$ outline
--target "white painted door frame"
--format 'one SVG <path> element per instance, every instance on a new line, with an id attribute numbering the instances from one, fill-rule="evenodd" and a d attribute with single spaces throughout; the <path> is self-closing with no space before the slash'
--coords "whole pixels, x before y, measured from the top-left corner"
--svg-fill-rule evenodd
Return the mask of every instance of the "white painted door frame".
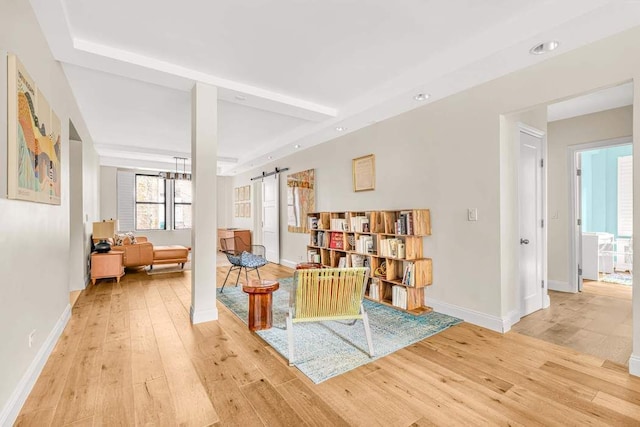
<path id="1" fill-rule="evenodd" d="M 261 216 L 262 222 L 262 245 L 264 245 L 266 250 L 266 257 L 268 261 L 279 264 L 280 262 L 280 185 L 279 174 L 264 178 L 262 184 L 262 205 L 261 203 L 262 212 Z M 269 191 L 271 195 L 265 195 L 267 186 L 273 187 Z"/>
<path id="2" fill-rule="evenodd" d="M 263 230 L 262 226 L 263 222 L 262 189 L 262 180 L 254 180 L 252 183 L 252 191 L 253 199 L 252 197 L 253 213 L 253 229 L 252 244 L 261 245 L 263 244 Z"/>
<path id="3" fill-rule="evenodd" d="M 600 148 L 606 148 L 633 144 L 633 138 L 631 136 L 574 145 L 567 147 L 568 159 L 568 177 L 570 185 L 569 210 L 570 213 L 569 218 L 569 263 L 568 267 L 569 273 L 569 286 L 570 292 L 577 293 L 580 289 L 580 279 L 578 275 L 578 266 L 581 262 L 581 249 L 582 234 L 578 232 L 577 224 L 580 212 L 577 210 L 576 201 L 578 194 L 575 177 L 577 173 L 577 157 L 578 153 Z"/>
<path id="4" fill-rule="evenodd" d="M 516 146 L 516 175 L 519 180 L 520 174 L 520 133 L 526 133 L 541 140 L 541 159 L 543 163 L 543 167 L 541 167 L 541 192 L 540 196 L 541 208 L 541 220 L 544 224 L 544 227 L 541 226 L 540 240 L 540 250 L 539 257 L 542 284 L 542 300 L 541 305 L 543 309 L 549 307 L 550 301 L 548 294 L 547 263 L 547 245 L 548 241 L 547 234 L 548 225 L 547 216 L 547 144 L 546 133 L 523 123 L 519 122 L 516 125 L 516 134 L 514 139 Z M 517 265 L 516 277 L 518 278 L 517 293 L 516 291 L 520 318 L 524 315 L 522 312 L 524 304 L 520 278 L 520 246 L 518 243 L 516 259 L 518 260 Z M 518 222 L 517 227 L 519 240 L 520 226 L 520 214 L 518 213 Z M 519 193 L 519 185 L 517 185 L 518 203 L 518 210 L 521 195 Z"/>

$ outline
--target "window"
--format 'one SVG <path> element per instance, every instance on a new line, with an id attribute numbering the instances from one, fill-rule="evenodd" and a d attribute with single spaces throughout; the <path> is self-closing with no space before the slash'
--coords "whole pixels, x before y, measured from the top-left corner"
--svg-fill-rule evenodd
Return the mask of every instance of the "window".
<path id="1" fill-rule="evenodd" d="M 618 196 L 617 194 L 618 236 L 631 237 L 633 228 L 633 203 L 632 156 L 623 156 L 618 158 L 618 174 L 617 178 Z"/>
<path id="2" fill-rule="evenodd" d="M 165 200 L 165 179 L 158 176 L 140 175 L 136 175 L 136 186 L 135 190 L 136 202 L 136 230 L 163 230 L 166 228 L 165 217 L 165 211 L 166 207 Z"/>
<path id="3" fill-rule="evenodd" d="M 192 228 L 192 185 L 191 181 L 181 180 L 173 180 L 174 188 L 174 196 L 173 201 L 174 211 L 174 230 L 183 229 L 188 229 Z"/>

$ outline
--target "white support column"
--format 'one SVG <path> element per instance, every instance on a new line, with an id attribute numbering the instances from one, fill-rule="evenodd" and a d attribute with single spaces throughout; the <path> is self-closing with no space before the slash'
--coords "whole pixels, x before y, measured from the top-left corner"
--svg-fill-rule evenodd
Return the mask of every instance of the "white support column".
<path id="1" fill-rule="evenodd" d="M 190 314 L 192 325 L 218 319 L 216 304 L 217 208 L 217 127 L 218 122 L 217 105 L 217 87 L 197 82 L 192 90 L 192 142 L 191 146 L 193 199 L 192 208 L 193 221 L 192 234 L 192 300 Z"/>
<path id="2" fill-rule="evenodd" d="M 633 279 L 632 306 L 633 319 L 632 322 L 632 353 L 629 360 L 629 372 L 633 375 L 640 376 L 640 292 L 638 291 L 640 288 L 640 236 L 633 239 Z M 640 228 L 640 155 L 635 154 L 640 152 L 640 72 L 636 72 L 634 76 L 633 123 L 633 223 L 633 229 L 636 233 Z"/>

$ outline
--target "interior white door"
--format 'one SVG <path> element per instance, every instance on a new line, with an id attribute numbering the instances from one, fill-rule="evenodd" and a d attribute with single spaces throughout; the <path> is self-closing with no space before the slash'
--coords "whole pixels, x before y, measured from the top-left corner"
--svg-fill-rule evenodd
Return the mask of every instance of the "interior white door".
<path id="1" fill-rule="evenodd" d="M 279 175 L 276 174 L 271 177 L 264 178 L 262 185 L 262 243 L 265 247 L 266 251 L 266 259 L 271 262 L 280 263 L 279 248 Z"/>
<path id="2" fill-rule="evenodd" d="M 542 308 L 543 304 L 543 288 L 542 231 L 543 209 L 542 197 L 543 193 L 542 182 L 542 138 L 525 132 L 521 130 L 520 138 L 519 181 L 518 180 L 519 202 L 520 246 L 520 277 L 521 315 L 525 316 Z"/>
<path id="3" fill-rule="evenodd" d="M 576 168 L 574 176 L 576 193 L 574 198 L 576 217 L 576 221 L 574 225 L 575 229 L 574 235 L 576 240 L 575 242 L 577 262 L 577 277 L 578 291 L 582 291 L 583 287 L 583 263 L 582 248 L 583 244 L 582 233 L 582 193 L 581 170 L 581 153 L 577 152 L 575 155 L 575 162 Z"/>

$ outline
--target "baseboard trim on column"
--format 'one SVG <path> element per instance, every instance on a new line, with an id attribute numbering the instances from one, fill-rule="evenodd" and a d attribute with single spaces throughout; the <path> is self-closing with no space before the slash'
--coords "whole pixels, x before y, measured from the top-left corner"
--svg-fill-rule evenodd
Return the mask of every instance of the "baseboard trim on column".
<path id="1" fill-rule="evenodd" d="M 190 309 L 190 315 L 191 323 L 194 324 L 205 323 L 203 322 L 213 321 L 218 319 L 218 311 L 215 307 L 211 309 L 194 311 L 193 305 Z"/>
<path id="2" fill-rule="evenodd" d="M 632 375 L 640 377 L 640 356 L 639 356 L 632 354 L 629 360 L 629 373 Z"/>

